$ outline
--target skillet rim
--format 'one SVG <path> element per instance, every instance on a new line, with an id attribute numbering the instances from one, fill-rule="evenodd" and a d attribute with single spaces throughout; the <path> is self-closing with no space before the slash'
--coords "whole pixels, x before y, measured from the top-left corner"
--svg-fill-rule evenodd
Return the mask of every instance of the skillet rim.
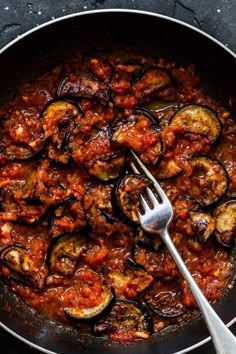
<path id="1" fill-rule="evenodd" d="M 0 55 L 6 51 L 9 48 L 31 34 L 53 24 L 66 20 L 82 16 L 91 15 L 102 13 L 122 13 L 137 14 L 154 17 L 172 22 L 180 25 L 200 34 L 205 37 L 209 40 L 213 42 L 227 52 L 236 60 L 236 54 L 230 49 L 217 39 L 202 30 L 197 28 L 192 25 L 185 22 L 172 17 L 168 16 L 162 14 L 149 11 L 139 10 L 124 8 L 111 8 L 109 9 L 102 9 L 83 11 L 77 12 L 59 17 L 43 23 L 39 25 L 28 30 L 11 41 L 5 45 L 0 49 Z M 57 353 L 44 348 L 26 339 L 5 325 L 0 321 L 0 327 L 2 328 L 19 340 L 23 342 L 31 347 L 40 351 L 47 354 L 57 354 Z M 187 353 L 191 351 L 200 347 L 211 340 L 210 335 L 208 337 L 194 344 L 189 347 L 177 352 L 171 354 L 182 354 Z M 226 324 L 228 328 L 236 322 L 236 315 L 231 321 Z"/>
<path id="2" fill-rule="evenodd" d="M 87 15 L 101 13 L 131 13 L 144 15 L 156 17 L 176 23 L 188 28 L 206 37 L 224 49 L 236 59 L 236 54 L 230 49 L 217 39 L 202 30 L 197 28 L 192 25 L 180 20 L 176 19 L 172 17 L 157 13 L 149 11 L 129 9 L 123 9 L 119 8 L 115 9 L 111 8 L 112 9 L 101 9 L 78 12 L 59 17 L 41 24 L 29 30 L 18 36 L 0 49 L 0 55 L 6 50 L 13 45 L 25 37 L 43 28 L 58 22 L 72 18 Z"/>

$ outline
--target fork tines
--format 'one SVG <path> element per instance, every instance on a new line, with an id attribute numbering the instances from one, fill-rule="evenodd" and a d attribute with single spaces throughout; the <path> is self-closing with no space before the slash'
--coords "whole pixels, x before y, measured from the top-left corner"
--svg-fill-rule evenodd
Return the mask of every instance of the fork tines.
<path id="1" fill-rule="evenodd" d="M 158 198 L 162 200 L 161 201 L 167 200 L 168 199 L 165 193 L 157 181 L 145 166 L 138 157 L 131 149 L 130 151 L 134 159 L 138 166 L 138 169 L 136 165 L 132 160 L 130 164 L 130 165 L 133 171 L 138 174 L 143 174 L 147 177 L 153 182 L 153 186 L 158 194 Z M 153 204 L 153 199 L 155 199 L 155 203 L 157 202 L 156 199 L 155 195 L 153 193 L 150 188 L 147 188 L 147 192 Z"/>

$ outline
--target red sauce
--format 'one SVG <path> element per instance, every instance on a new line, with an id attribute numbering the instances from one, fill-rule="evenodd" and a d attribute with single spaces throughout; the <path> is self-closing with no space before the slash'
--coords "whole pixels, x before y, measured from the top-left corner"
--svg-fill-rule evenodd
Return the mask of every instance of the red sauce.
<path id="1" fill-rule="evenodd" d="M 195 301 L 169 253 L 162 243 L 157 251 L 138 244 L 137 226 L 126 223 L 114 209 L 111 192 L 115 179 L 124 171 L 110 158 L 115 154 L 123 154 L 126 148 L 133 148 L 149 166 L 154 175 L 158 176 L 159 170 L 165 167 L 166 162 L 174 160 L 181 172 L 160 182 L 173 204 L 175 215 L 170 231 L 173 240 L 189 269 L 208 300 L 214 302 L 223 296 L 227 289 L 234 265 L 230 261 L 228 249 L 218 243 L 213 233 L 205 243 L 198 239 L 190 217 L 189 200 L 184 197 L 191 194 L 193 168 L 188 160 L 194 155 L 206 154 L 214 158 L 224 166 L 229 184 L 224 200 L 236 197 L 236 128 L 230 113 L 205 94 L 199 86 L 200 80 L 195 74 L 192 66 L 187 68 L 177 67 L 164 61 L 124 52 L 115 52 L 87 57 L 76 57 L 68 63 L 21 87 L 14 100 L 5 104 L 0 108 L 1 126 L 0 161 L 0 185 L 1 199 L 0 222 L 0 249 L 2 253 L 8 247 L 17 245 L 23 248 L 29 258 L 29 263 L 36 271 L 40 279 L 38 287 L 32 281 L 32 269 L 28 270 L 28 277 L 14 269 L 1 257 L 0 268 L 2 278 L 9 284 L 9 289 L 19 295 L 27 304 L 48 317 L 73 325 L 73 321 L 66 315 L 64 309 L 70 307 L 80 310 L 93 308 L 101 303 L 104 289 L 108 286 L 113 286 L 116 297 L 145 303 L 160 292 L 178 293 L 181 303 L 186 309 L 185 313 L 174 318 L 165 318 L 149 309 L 154 324 L 153 331 L 158 332 L 170 325 L 183 322 L 194 316 Z M 184 132 L 184 127 L 170 125 L 171 116 L 187 103 L 206 105 L 215 111 L 222 125 L 222 132 L 216 143 L 212 144 L 205 135 Z M 77 233 L 85 238 L 84 248 L 76 259 L 76 269 L 71 277 L 51 273 L 48 259 L 50 250 L 56 239 L 67 233 Z M 51 100 L 55 98 L 59 83 L 66 77 L 77 87 L 77 91 L 83 90 L 83 95 L 72 93 L 70 111 L 55 112 L 43 121 L 42 117 Z M 127 342 L 150 336 L 152 331 L 121 326 L 106 333 L 113 341 Z M 135 113 L 135 106 L 147 107 L 156 102 L 160 102 L 168 108 L 151 110 L 159 129 L 155 130 L 145 115 L 140 115 L 132 126 L 124 126 Z M 108 175 L 116 166 L 118 175 L 110 181 L 101 181 L 95 175 L 105 169 Z M 123 124 L 123 142 L 112 139 L 117 121 Z M 92 74 L 95 80 L 86 87 L 87 77 L 78 83 L 78 71 Z M 91 333 L 93 322 L 80 329 Z M 154 77 L 154 66 L 160 70 L 160 77 Z M 161 138 L 164 146 L 162 151 L 156 147 Z M 132 258 L 136 263 L 135 267 L 126 262 Z M 62 87 L 58 98 L 64 100 Z"/>

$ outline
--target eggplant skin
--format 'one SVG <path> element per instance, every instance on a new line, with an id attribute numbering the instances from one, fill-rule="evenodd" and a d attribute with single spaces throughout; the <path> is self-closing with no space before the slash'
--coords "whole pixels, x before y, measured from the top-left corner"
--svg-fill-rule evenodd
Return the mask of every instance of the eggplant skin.
<path id="1" fill-rule="evenodd" d="M 226 247 L 230 247 L 232 244 L 236 242 L 236 199 L 232 199 L 222 203 L 214 210 L 214 214 L 216 226 L 215 231 L 215 236 L 218 242 L 222 245 Z"/>
<path id="2" fill-rule="evenodd" d="M 171 86 L 173 85 L 173 82 L 169 72 L 166 69 L 158 67 L 153 67 L 144 72 L 144 73 L 140 79 L 134 83 L 133 88 L 134 93 L 137 98 L 142 98 L 151 94 L 155 92 Z"/>
<path id="3" fill-rule="evenodd" d="M 191 185 L 191 189 L 189 192 L 189 196 L 195 199 L 200 203 L 202 207 L 207 207 L 216 203 L 220 201 L 225 194 L 227 190 L 229 181 L 228 175 L 225 169 L 221 163 L 217 160 L 210 157 L 206 155 L 195 155 L 188 159 L 192 172 L 190 176 Z"/>
<path id="4" fill-rule="evenodd" d="M 125 168 L 126 158 L 126 150 L 122 148 L 117 148 L 112 144 L 111 139 L 111 127 L 107 126 L 106 128 L 100 128 L 94 127 L 88 139 L 85 143 L 81 151 L 81 155 L 83 155 L 80 161 L 77 161 L 75 156 L 75 160 L 78 164 L 83 163 L 89 174 L 99 179 L 99 180 L 106 181 L 116 179 L 122 172 Z M 75 151 L 75 155 L 78 153 Z"/>
<path id="5" fill-rule="evenodd" d="M 110 91 L 108 86 L 102 82 L 97 79 L 92 73 L 88 72 L 78 72 L 74 74 L 70 74 L 62 80 L 58 87 L 57 92 L 57 96 L 62 96 L 92 98 L 96 98 L 102 102 L 108 102 L 110 99 Z"/>
<path id="6" fill-rule="evenodd" d="M 97 234 L 110 234 L 111 229 L 111 225 L 116 225 L 119 221 L 114 214 L 114 213 L 111 201 L 112 185 L 108 184 L 95 184 L 89 186 L 84 196 L 83 202 L 83 206 L 85 213 L 87 221 L 91 228 L 96 231 Z"/>
<path id="7" fill-rule="evenodd" d="M 157 294 L 152 298 L 147 301 L 147 303 L 148 307 L 156 314 L 161 317 L 166 318 L 174 318 L 178 317 L 182 315 L 186 312 L 186 308 L 185 307 L 180 301 L 180 292 L 164 291 Z"/>
<path id="8" fill-rule="evenodd" d="M 213 217 L 208 213 L 203 211 L 190 211 L 190 217 L 193 228 L 200 242 L 206 242 L 208 239 L 213 233 L 215 229 L 215 221 Z"/>
<path id="9" fill-rule="evenodd" d="M 137 243 L 133 245 L 131 252 L 132 259 L 137 265 L 143 269 L 149 274 L 150 274 L 156 278 L 161 278 L 171 280 L 177 277 L 177 273 L 176 264 L 168 251 L 165 247 L 161 247 L 157 250 L 150 247 L 141 246 Z M 168 267 L 165 266 L 168 264 Z"/>
<path id="10" fill-rule="evenodd" d="M 211 108 L 203 105 L 197 104 L 190 104 L 183 107 L 176 112 L 173 116 L 170 121 L 170 126 L 179 126 L 183 128 L 186 133 L 190 133 L 197 134 L 201 135 L 205 137 L 212 143 L 216 141 L 219 136 L 221 132 L 221 125 L 216 112 Z"/>
<path id="11" fill-rule="evenodd" d="M 17 281 L 31 285 L 36 288 L 39 289 L 43 288 L 45 282 L 46 276 L 46 268 L 42 267 L 40 269 L 35 267 L 31 258 L 30 253 L 28 249 L 20 245 L 14 244 L 16 245 L 7 246 L 1 250 L 0 255 L 0 262 L 4 265 L 11 271 L 10 278 L 11 278 Z"/>
<path id="12" fill-rule="evenodd" d="M 120 151 L 121 152 L 116 152 L 110 155 L 96 159 L 95 161 L 90 161 L 84 164 L 90 174 L 103 181 L 110 181 L 116 179 L 121 174 L 124 169 L 125 164 L 126 160 L 126 157 L 124 153 Z"/>
<path id="13" fill-rule="evenodd" d="M 141 160 L 146 164 L 155 166 L 159 160 L 163 155 L 163 144 L 158 123 L 149 111 L 147 114 L 147 110 L 139 108 L 135 113 L 131 115 L 125 120 L 119 120 L 115 121 L 112 127 L 112 136 L 111 141 L 115 144 L 120 147 L 131 149 L 139 155 Z"/>
<path id="14" fill-rule="evenodd" d="M 118 180 L 115 184 L 112 191 L 112 199 L 111 197 L 113 207 L 116 213 L 122 218 L 124 222 L 134 224 L 139 224 L 139 220 L 137 212 L 140 204 L 139 197 L 140 199 L 140 194 L 144 191 L 146 187 L 151 185 L 151 181 L 143 175 L 133 174 L 128 174 Z"/>
<path id="15" fill-rule="evenodd" d="M 54 238 L 70 232 L 75 232 L 79 230 L 83 229 L 87 226 L 83 209 L 81 202 L 73 196 L 70 196 L 60 203 L 54 206 L 48 207 L 47 222 L 48 230 L 50 238 Z M 63 227 L 60 222 L 65 218 L 70 221 L 66 226 L 63 222 Z"/>
<path id="16" fill-rule="evenodd" d="M 137 231 L 137 246 L 138 246 L 149 249 L 149 250 L 153 251 L 157 251 L 163 246 L 163 242 L 160 236 L 159 235 L 146 233 L 141 227 L 138 227 L 136 231 Z"/>
<path id="17" fill-rule="evenodd" d="M 32 129 L 31 124 L 30 126 L 24 125 L 28 132 L 28 138 L 20 141 L 18 141 L 17 136 L 13 139 L 11 129 L 9 129 L 9 123 L 13 123 L 15 124 L 20 121 L 20 119 L 26 116 L 28 121 L 31 121 L 31 115 L 35 115 L 34 110 L 30 111 L 30 110 L 26 113 L 24 109 L 20 110 L 17 108 L 11 112 L 8 118 L 0 118 L 0 164 L 3 165 L 7 162 L 12 161 L 24 161 L 29 160 L 37 156 L 44 150 L 46 143 L 45 135 L 42 127 L 39 123 L 37 128 Z"/>
<path id="18" fill-rule="evenodd" d="M 70 160 L 71 154 L 70 150 L 69 145 L 71 134 L 78 120 L 83 114 L 80 108 L 74 101 L 64 98 L 59 97 L 52 100 L 48 102 L 40 116 L 45 136 L 47 140 L 47 150 L 49 158 L 52 160 L 59 163 L 66 164 Z"/>
<path id="19" fill-rule="evenodd" d="M 153 325 L 151 317 L 148 311 L 140 302 L 123 299 L 117 299 L 114 304 L 109 314 L 99 321 L 95 323 L 93 331 L 95 335 L 109 335 L 112 340 L 119 341 L 123 341 L 123 338 L 126 338 L 126 340 L 131 341 L 138 339 L 146 339 L 150 336 L 153 331 Z"/>
<path id="20" fill-rule="evenodd" d="M 89 322 L 97 320 L 106 314 L 111 308 L 115 300 L 115 295 L 113 287 L 105 286 L 102 295 L 102 302 L 98 305 L 91 308 L 83 308 L 83 309 L 72 307 L 64 307 L 63 309 L 66 315 L 71 318 L 82 322 Z"/>
<path id="21" fill-rule="evenodd" d="M 111 285 L 114 289 L 117 297 L 122 297 L 132 299 L 135 297 L 135 293 L 137 294 L 143 292 L 147 288 L 148 288 L 153 281 L 154 277 L 146 272 L 140 267 L 130 258 L 128 258 L 125 263 L 124 269 L 121 270 L 117 269 L 103 269 L 103 274 L 107 285 Z M 133 289 L 133 294 L 129 294 L 129 289 Z"/>
<path id="22" fill-rule="evenodd" d="M 143 115 L 148 118 L 151 124 L 156 130 L 160 128 L 159 122 L 157 120 L 151 111 L 150 111 L 146 108 L 142 107 L 138 107 L 138 105 L 135 109 L 135 113 Z"/>
<path id="23" fill-rule="evenodd" d="M 167 160 L 164 156 L 160 163 L 157 167 L 156 166 L 154 172 L 156 178 L 162 180 L 167 179 L 171 179 L 180 175 L 183 171 L 182 167 L 178 166 L 176 162 L 172 159 Z"/>
<path id="24" fill-rule="evenodd" d="M 51 242 L 48 253 L 47 260 L 50 272 L 54 274 L 58 274 L 64 276 L 69 276 L 74 274 L 76 267 L 78 259 L 81 254 L 85 249 L 85 245 L 86 241 L 84 236 L 78 233 L 68 233 L 55 238 Z"/>
<path id="25" fill-rule="evenodd" d="M 58 132 L 60 126 L 60 128 L 69 123 L 78 115 L 82 113 L 78 105 L 74 101 L 64 98 L 59 97 L 48 102 L 44 108 L 43 112 L 41 113 L 41 117 L 46 138 L 51 136 L 56 142 L 55 131 Z"/>

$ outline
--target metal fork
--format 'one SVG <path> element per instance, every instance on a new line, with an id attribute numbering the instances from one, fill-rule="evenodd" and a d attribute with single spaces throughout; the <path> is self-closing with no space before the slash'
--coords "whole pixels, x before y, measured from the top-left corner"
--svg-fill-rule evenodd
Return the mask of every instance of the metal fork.
<path id="1" fill-rule="evenodd" d="M 131 149 L 131 152 L 137 164 L 131 163 L 131 167 L 134 172 L 140 174 L 140 172 L 148 177 L 153 183 L 152 185 L 158 195 L 159 199 L 148 186 L 146 189 L 147 195 L 145 200 L 143 195 L 140 196 L 140 202 L 144 213 L 138 211 L 139 219 L 142 227 L 146 232 L 159 235 L 160 236 L 170 252 L 187 283 L 199 307 L 209 331 L 217 354 L 236 354 L 236 338 L 219 317 L 213 309 L 203 294 L 187 268 L 184 262 L 173 243 L 168 231 L 170 225 L 173 218 L 173 208 L 167 196 L 159 184 L 133 151 Z M 149 200 L 147 201 L 147 196 Z"/>

